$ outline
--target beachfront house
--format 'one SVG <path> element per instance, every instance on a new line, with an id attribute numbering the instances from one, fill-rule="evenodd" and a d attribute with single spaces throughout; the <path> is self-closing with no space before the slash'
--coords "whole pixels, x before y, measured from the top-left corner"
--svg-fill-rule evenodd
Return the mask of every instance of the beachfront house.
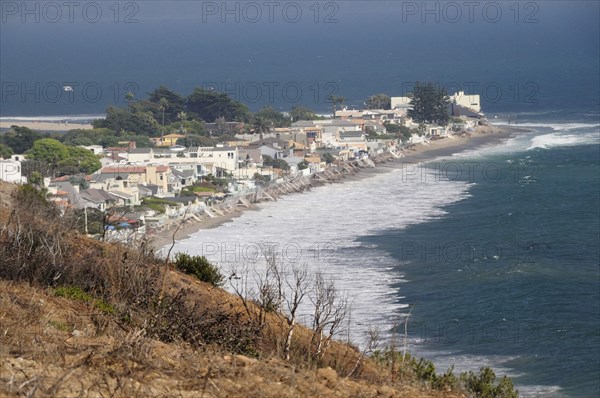
<path id="1" fill-rule="evenodd" d="M 465 94 L 464 91 L 459 91 L 450 97 L 450 102 L 458 105 L 462 107 L 467 108 L 477 113 L 481 112 L 480 101 L 480 95 L 470 94 Z"/>
<path id="2" fill-rule="evenodd" d="M 337 141 L 341 147 L 344 147 L 352 150 L 355 152 L 362 150 L 366 151 L 368 149 L 366 140 L 365 135 L 362 131 L 343 131 L 338 133 Z"/>

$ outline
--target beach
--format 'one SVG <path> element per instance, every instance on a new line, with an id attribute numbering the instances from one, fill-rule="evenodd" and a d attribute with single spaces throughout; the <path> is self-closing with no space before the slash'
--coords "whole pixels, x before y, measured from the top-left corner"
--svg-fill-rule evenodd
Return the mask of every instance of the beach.
<path id="1" fill-rule="evenodd" d="M 93 128 L 92 124 L 86 123 L 63 122 L 39 121 L 31 121 L 9 120 L 0 120 L 0 130 L 7 130 L 14 126 L 26 127 L 30 129 L 45 132 L 65 132 L 76 129 L 88 130 Z"/>
<path id="2" fill-rule="evenodd" d="M 424 163 L 440 157 L 447 156 L 466 150 L 498 143 L 518 133 L 527 130 L 504 126 L 500 127 L 488 125 L 479 127 L 474 131 L 460 136 L 456 135 L 431 141 L 427 143 L 413 145 L 404 149 L 402 158 L 379 164 L 373 168 L 362 168 L 355 174 L 349 175 L 338 181 L 342 183 L 358 179 L 368 178 L 374 175 L 391 171 L 404 167 L 408 164 Z M 239 207 L 228 213 L 211 218 L 204 219 L 200 221 L 189 219 L 182 223 L 178 223 L 175 228 L 160 231 L 149 236 L 150 244 L 157 250 L 170 247 L 175 242 L 188 238 L 199 230 L 215 228 L 240 216 L 245 211 L 261 209 L 262 205 L 252 204 L 249 209 Z"/>

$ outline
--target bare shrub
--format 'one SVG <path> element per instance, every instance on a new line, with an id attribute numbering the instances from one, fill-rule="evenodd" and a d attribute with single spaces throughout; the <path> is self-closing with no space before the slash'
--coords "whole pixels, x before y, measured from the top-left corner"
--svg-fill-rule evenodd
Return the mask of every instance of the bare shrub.
<path id="1" fill-rule="evenodd" d="M 322 272 L 317 272 L 315 276 L 313 291 L 309 297 L 313 305 L 313 310 L 312 335 L 310 343 L 310 359 L 320 361 L 328 348 L 332 339 L 340 330 L 349 311 L 348 299 L 338 291 L 332 279 L 325 277 Z"/>

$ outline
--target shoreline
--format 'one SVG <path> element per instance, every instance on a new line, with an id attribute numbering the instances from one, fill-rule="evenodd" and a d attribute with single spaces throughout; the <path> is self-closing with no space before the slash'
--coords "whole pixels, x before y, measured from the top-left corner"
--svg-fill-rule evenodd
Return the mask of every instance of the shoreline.
<path id="1" fill-rule="evenodd" d="M 67 122 L 53 121 L 22 121 L 16 120 L 12 121 L 8 120 L 0 120 L 0 131 L 4 131 L 8 130 L 13 126 L 25 127 L 34 130 L 45 132 L 67 132 L 75 129 L 88 130 L 93 128 L 92 124 L 88 123 Z"/>
<path id="2" fill-rule="evenodd" d="M 442 139 L 431 141 L 426 144 L 416 144 L 402 151 L 403 157 L 378 164 L 373 168 L 361 169 L 354 174 L 348 175 L 334 183 L 343 183 L 347 181 L 355 181 L 370 177 L 377 174 L 384 173 L 403 167 L 403 163 L 425 163 L 441 157 L 449 156 L 466 150 L 479 148 L 500 143 L 506 139 L 513 137 L 515 134 L 530 131 L 526 129 L 489 125 L 480 127 L 468 135 L 447 137 Z M 149 245 L 157 251 L 167 250 L 176 242 L 190 238 L 194 234 L 201 230 L 215 228 L 229 222 L 242 215 L 244 211 L 261 210 L 261 206 L 257 204 L 251 204 L 249 208 L 236 208 L 229 213 L 202 220 L 180 223 L 178 229 L 167 229 L 148 236 Z"/>

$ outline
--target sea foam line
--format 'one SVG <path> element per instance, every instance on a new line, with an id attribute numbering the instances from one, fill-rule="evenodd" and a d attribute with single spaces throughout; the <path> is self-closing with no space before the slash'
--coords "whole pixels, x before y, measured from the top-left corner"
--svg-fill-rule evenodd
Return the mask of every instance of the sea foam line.
<path id="1" fill-rule="evenodd" d="M 445 212 L 441 206 L 466 198 L 468 194 L 468 184 L 462 182 L 444 181 L 432 177 L 422 181 L 402 181 L 400 170 L 395 170 L 388 173 L 379 174 L 366 179 L 319 187 L 307 193 L 287 196 L 278 201 L 261 205 L 263 212 L 245 212 L 226 226 L 201 231 L 176 244 L 175 250 L 197 255 L 204 254 L 226 273 L 231 263 L 242 263 L 250 258 L 243 256 L 244 251 L 256 246 L 277 244 L 281 256 L 296 259 L 296 253 L 301 253 L 298 263 L 304 265 L 312 272 L 319 270 L 332 277 L 339 289 L 353 299 L 352 323 L 360 326 L 350 331 L 352 341 L 361 345 L 369 326 L 377 325 L 384 336 L 405 312 L 408 304 L 398 299 L 401 295 L 399 286 L 405 281 L 398 261 L 380 249 L 363 246 L 358 239 L 388 229 L 398 229 L 443 216 Z M 251 264 L 259 273 L 265 270 L 266 264 L 261 260 Z M 209 254 L 203 248 L 209 244 L 220 249 Z M 310 324 L 310 310 L 305 309 L 304 315 Z M 316 257 L 315 250 L 322 250 Z"/>

